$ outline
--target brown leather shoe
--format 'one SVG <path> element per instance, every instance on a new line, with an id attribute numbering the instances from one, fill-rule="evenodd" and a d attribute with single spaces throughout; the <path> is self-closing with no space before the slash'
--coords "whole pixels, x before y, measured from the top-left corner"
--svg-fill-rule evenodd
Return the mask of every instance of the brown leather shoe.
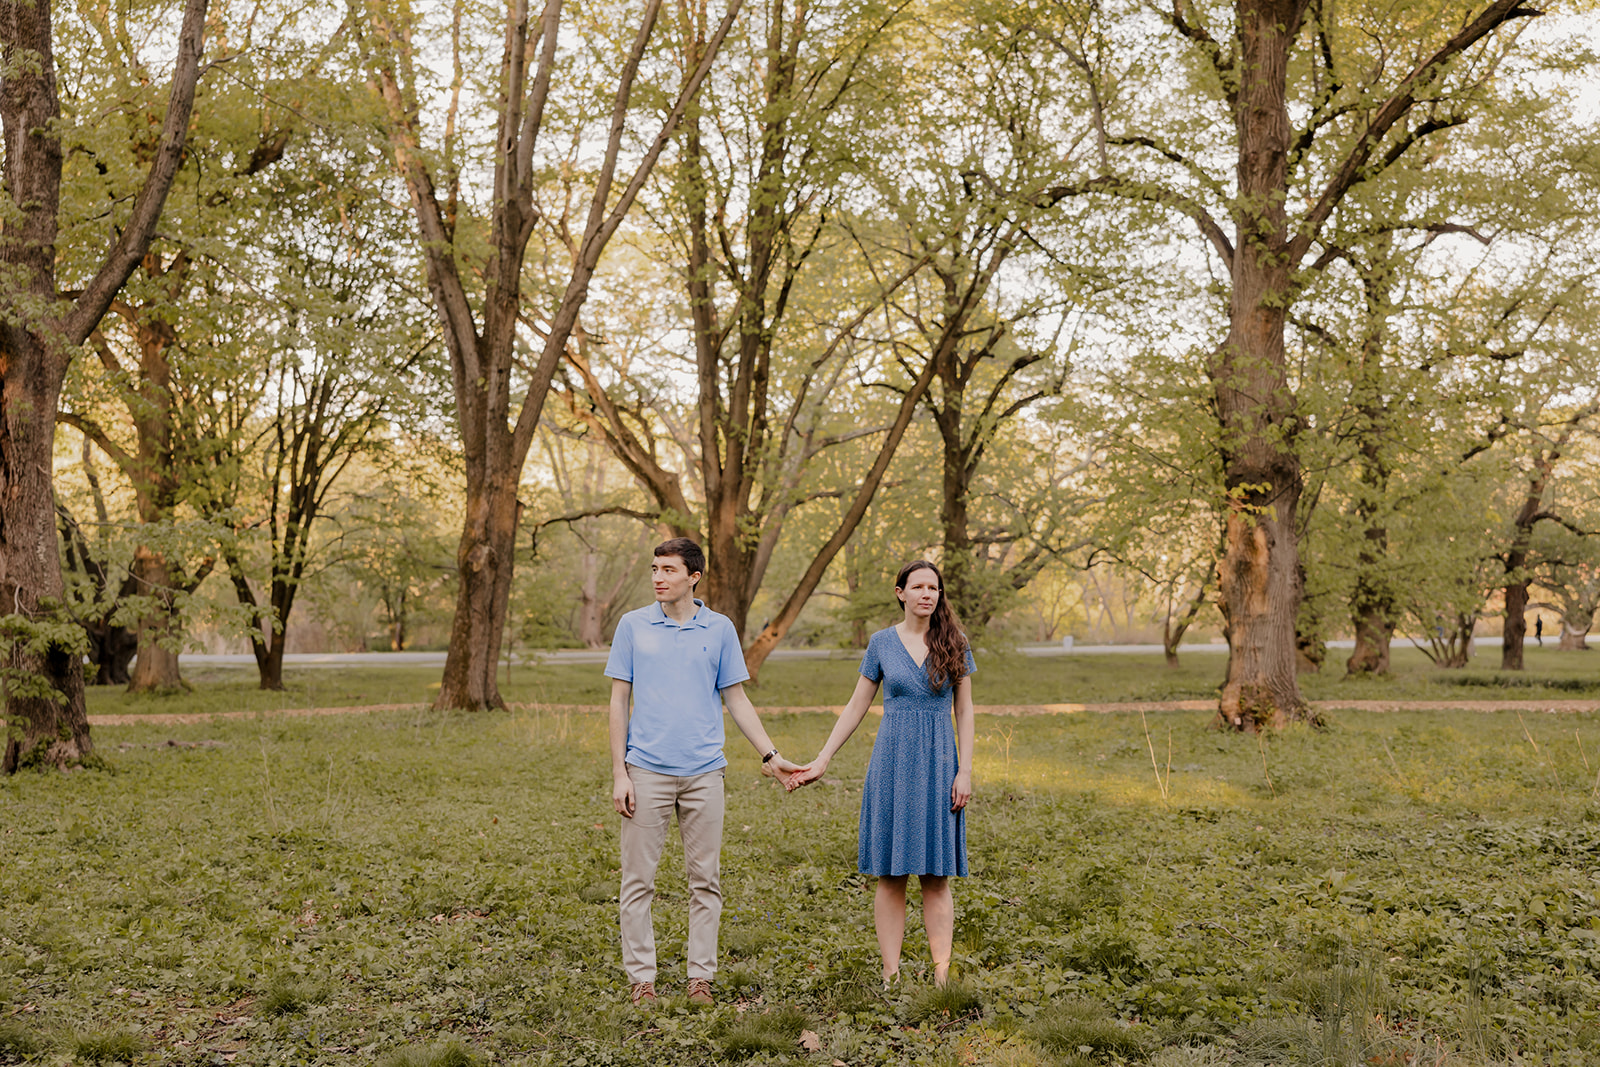
<path id="1" fill-rule="evenodd" d="M 631 986 L 630 997 L 631 1002 L 634 1007 L 644 1009 L 650 1009 L 655 1007 L 658 1001 L 658 996 L 651 982 L 645 982 L 635 983 Z"/>
<path id="2" fill-rule="evenodd" d="M 696 978 L 689 981 L 687 989 L 687 999 L 689 1003 L 703 1007 L 712 1007 L 715 1003 L 711 988 L 711 981 L 703 978 Z"/>

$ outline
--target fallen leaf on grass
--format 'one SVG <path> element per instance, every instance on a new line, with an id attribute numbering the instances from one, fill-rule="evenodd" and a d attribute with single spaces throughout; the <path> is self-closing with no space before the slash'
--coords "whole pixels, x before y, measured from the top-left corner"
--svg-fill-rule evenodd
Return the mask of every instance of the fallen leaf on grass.
<path id="1" fill-rule="evenodd" d="M 822 1045 L 821 1040 L 818 1034 L 813 1031 L 802 1029 L 799 1039 L 799 1043 L 806 1051 L 813 1052 L 820 1051 Z"/>

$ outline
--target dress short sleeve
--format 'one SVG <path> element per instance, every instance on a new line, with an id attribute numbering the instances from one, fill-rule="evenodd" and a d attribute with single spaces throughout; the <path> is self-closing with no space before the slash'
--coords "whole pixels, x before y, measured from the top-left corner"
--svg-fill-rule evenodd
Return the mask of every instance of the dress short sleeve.
<path id="1" fill-rule="evenodd" d="M 975 659 L 970 645 L 964 651 L 965 667 L 964 677 L 965 676 L 974 674 L 976 670 Z"/>
<path id="2" fill-rule="evenodd" d="M 875 634 L 870 640 L 862 658 L 859 668 L 859 673 L 868 680 L 876 683 L 882 681 L 883 673 L 880 655 L 880 644 L 879 635 Z"/>

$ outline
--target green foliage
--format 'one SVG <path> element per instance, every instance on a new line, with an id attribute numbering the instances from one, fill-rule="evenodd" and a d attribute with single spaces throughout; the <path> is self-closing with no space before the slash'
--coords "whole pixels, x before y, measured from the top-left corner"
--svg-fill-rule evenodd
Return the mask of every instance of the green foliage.
<path id="1" fill-rule="evenodd" d="M 132 1062 L 147 1050 L 148 1044 L 140 1034 L 120 1029 L 108 1029 L 75 1034 L 68 1040 L 68 1046 L 80 1062 L 93 1063 L 107 1063 Z"/>
<path id="2" fill-rule="evenodd" d="M 919 983 L 888 999 L 878 989 L 871 881 L 855 872 L 855 826 L 871 736 L 843 750 L 824 781 L 791 796 L 757 774 L 757 756 L 732 741 L 723 861 L 724 951 L 714 1011 L 680 1011 L 687 896 L 680 853 L 665 852 L 655 907 L 666 1009 L 642 1023 L 629 1009 L 615 933 L 616 822 L 604 789 L 610 762 L 602 716 L 539 711 L 439 716 L 418 708 L 359 716 L 96 727 L 118 774 L 0 780 L 6 862 L 0 865 L 0 1032 L 41 1054 L 62 1035 L 116 1023 L 168 1059 L 200 1047 L 237 1050 L 236 1065 L 414 1062 L 445 1054 L 532 1064 L 689 1065 L 800 1058 L 799 1030 L 819 1034 L 823 1057 L 896 1065 L 948 1062 L 954 1048 L 984 1064 L 1132 1063 L 1216 1067 L 1225 1048 L 1240 1067 L 1289 1062 L 1408 1062 L 1478 1067 L 1510 1060 L 1578 1067 L 1593 1057 L 1600 989 L 1591 929 L 1600 925 L 1586 869 L 1600 846 L 1600 805 L 1592 798 L 1600 715 L 1335 712 L 1328 731 L 1288 730 L 1266 743 L 1275 797 L 1256 744 L 1209 730 L 1210 712 L 1150 713 L 1151 735 L 1173 741 L 1167 801 L 1156 784 L 1138 715 L 1069 715 L 980 720 L 969 836 L 972 876 L 955 883 L 957 988 L 943 1001 Z M 768 729 L 787 752 L 821 746 L 831 715 L 767 715 Z M 914 892 L 904 969 L 926 974 L 928 963 Z M 205 688 L 155 705 L 178 711 L 208 707 Z M 323 672 L 328 692 L 373 683 Z M 1137 669 L 1095 659 L 1126 686 Z M 585 903 L 585 887 L 607 887 L 606 901 Z"/>
<path id="3" fill-rule="evenodd" d="M 968 1018 L 982 1014 L 982 996 L 968 981 L 952 980 L 942 985 L 931 985 L 914 991 L 904 1009 L 905 1019 L 913 1025 L 933 1024 L 939 1026 L 957 1025 Z"/>
<path id="4" fill-rule="evenodd" d="M 0 1059 L 8 1062 L 12 1060 L 23 1060 L 44 1050 L 50 1045 L 45 1036 L 19 1019 L 13 1018 L 0 1019 Z"/>
<path id="5" fill-rule="evenodd" d="M 403 1049 L 383 1057 L 379 1062 L 382 1067 L 476 1067 L 484 1061 L 476 1055 L 457 1039 L 442 1043 Z"/>
<path id="6" fill-rule="evenodd" d="M 792 1005 L 784 1005 L 759 1012 L 748 1012 L 727 1026 L 718 1039 L 721 1047 L 727 1055 L 737 1058 L 747 1058 L 763 1052 L 778 1053 L 797 1051 L 802 1031 L 812 1024 L 804 1010 Z"/>
<path id="7" fill-rule="evenodd" d="M 0 616 L 0 685 L 11 699 L 39 700 L 62 705 L 66 696 L 53 687 L 46 677 L 26 665 L 49 657 L 82 656 L 87 650 L 87 640 L 81 627 L 71 620 L 54 614 L 47 604 L 43 612 L 35 616 L 14 612 Z"/>
<path id="8" fill-rule="evenodd" d="M 313 1004 L 321 1004 L 328 1000 L 331 992 L 326 985 L 299 975 L 286 974 L 277 976 L 269 981 L 257 999 L 255 1007 L 260 1014 L 270 1017 L 300 1012 Z"/>
<path id="9" fill-rule="evenodd" d="M 1117 1019 L 1104 1004 L 1081 999 L 1069 999 L 1052 1004 L 1035 1017 L 1027 1029 L 1031 1037 L 1053 1052 L 1103 1058 L 1109 1055 L 1132 1056 L 1143 1050 L 1140 1028 Z"/>

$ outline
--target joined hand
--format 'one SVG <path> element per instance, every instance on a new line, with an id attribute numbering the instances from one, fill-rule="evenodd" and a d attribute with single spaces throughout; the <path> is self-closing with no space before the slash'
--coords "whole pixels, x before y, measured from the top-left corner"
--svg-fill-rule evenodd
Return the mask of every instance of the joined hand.
<path id="1" fill-rule="evenodd" d="M 763 776 L 775 778 L 786 781 L 786 776 L 791 776 L 806 769 L 803 765 L 796 764 L 780 755 L 776 755 L 770 760 L 762 764 L 761 771 Z"/>

